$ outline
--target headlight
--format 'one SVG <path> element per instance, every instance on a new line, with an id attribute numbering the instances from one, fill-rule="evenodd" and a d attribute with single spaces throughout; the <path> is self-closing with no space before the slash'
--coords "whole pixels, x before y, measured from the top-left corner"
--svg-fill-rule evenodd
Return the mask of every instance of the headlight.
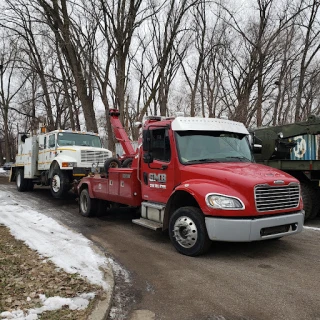
<path id="1" fill-rule="evenodd" d="M 208 194 L 206 197 L 206 202 L 208 206 L 215 209 L 234 210 L 241 210 L 245 208 L 244 204 L 243 203 L 240 199 L 219 194 Z"/>

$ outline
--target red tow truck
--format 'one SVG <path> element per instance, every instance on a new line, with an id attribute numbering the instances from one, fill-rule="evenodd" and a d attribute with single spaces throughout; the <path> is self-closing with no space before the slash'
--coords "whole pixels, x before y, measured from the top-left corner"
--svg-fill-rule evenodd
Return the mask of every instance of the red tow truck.
<path id="1" fill-rule="evenodd" d="M 142 126 L 142 137 L 137 151 L 134 150 L 127 135 L 118 118 L 119 112 L 113 108 L 110 112 L 110 118 L 114 133 L 124 150 L 124 155 L 121 159 L 115 158 L 106 160 L 104 173 L 96 173 L 82 179 L 78 186 L 80 211 L 83 216 L 92 216 L 98 208 L 119 204 L 139 208 L 141 217 L 132 220 L 133 223 L 155 230 L 169 230 L 170 239 L 176 250 L 184 255 L 193 256 L 205 253 L 213 241 L 247 242 L 279 238 L 301 232 L 303 228 L 304 215 L 299 182 L 291 176 L 277 169 L 255 163 L 252 155 L 253 143 L 244 124 L 224 119 L 181 117 L 171 118 L 149 117 Z"/>

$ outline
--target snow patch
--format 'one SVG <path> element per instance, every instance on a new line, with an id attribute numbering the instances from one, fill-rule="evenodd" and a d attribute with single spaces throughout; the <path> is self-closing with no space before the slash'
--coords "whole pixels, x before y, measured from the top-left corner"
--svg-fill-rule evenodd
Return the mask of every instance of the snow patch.
<path id="1" fill-rule="evenodd" d="M 70 230 L 63 226 L 53 219 L 20 204 L 12 198 L 8 192 L 0 191 L 0 222 L 8 227 L 15 238 L 24 241 L 31 249 L 35 250 L 41 255 L 46 257 L 58 266 L 67 272 L 72 274 L 77 273 L 88 280 L 90 283 L 102 286 L 105 290 L 109 290 L 110 286 L 104 279 L 104 274 L 101 269 L 108 269 L 108 262 L 106 257 L 95 252 L 91 247 L 92 243 L 85 237 Z"/>
<path id="2" fill-rule="evenodd" d="M 3 176 L 9 176 L 10 172 L 10 170 L 5 170 L 2 168 L 0 168 L 0 175 Z"/>
<path id="3" fill-rule="evenodd" d="M 28 310 L 25 314 L 22 310 L 15 310 L 9 313 L 8 311 L 0 313 L 1 320 L 17 319 L 22 320 L 37 320 L 39 315 L 46 311 L 52 311 L 62 309 L 60 308 L 68 306 L 70 310 L 81 310 L 86 309 L 89 303 L 89 300 L 93 299 L 95 295 L 94 293 L 85 293 L 77 297 L 71 298 L 64 298 L 57 296 L 48 298 L 44 295 L 38 295 L 42 303 L 42 307 L 37 308 Z"/>
<path id="4" fill-rule="evenodd" d="M 128 271 L 126 270 L 115 261 L 111 258 L 108 258 L 108 261 L 112 267 L 113 271 L 115 275 L 116 276 L 120 276 L 122 280 L 126 283 L 130 283 L 130 275 Z"/>

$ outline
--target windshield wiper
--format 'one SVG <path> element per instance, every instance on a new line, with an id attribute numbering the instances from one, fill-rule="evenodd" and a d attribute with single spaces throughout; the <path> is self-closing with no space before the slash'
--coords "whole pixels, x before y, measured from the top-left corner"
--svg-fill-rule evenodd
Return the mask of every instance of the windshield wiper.
<path id="1" fill-rule="evenodd" d="M 247 161 L 251 162 L 251 160 L 243 156 L 229 156 L 224 158 L 229 159 L 239 159 L 239 160 L 247 162 Z"/>
<path id="2" fill-rule="evenodd" d="M 204 158 L 206 159 L 201 159 L 189 160 L 185 162 L 185 163 L 189 164 L 194 163 L 211 162 L 216 162 L 214 163 L 221 162 L 217 160 L 212 158 Z"/>

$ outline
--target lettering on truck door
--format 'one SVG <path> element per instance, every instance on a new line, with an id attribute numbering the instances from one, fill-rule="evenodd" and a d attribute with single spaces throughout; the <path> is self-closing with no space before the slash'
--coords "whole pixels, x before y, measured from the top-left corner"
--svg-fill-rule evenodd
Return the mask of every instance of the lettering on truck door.
<path id="1" fill-rule="evenodd" d="M 150 130 L 152 136 L 151 141 L 151 148 L 150 152 L 153 158 L 153 162 L 148 164 L 142 160 L 142 177 L 141 181 L 142 187 L 142 196 L 145 200 L 162 203 L 166 203 L 174 187 L 174 162 L 172 159 L 170 140 L 168 128 L 156 128 Z"/>

